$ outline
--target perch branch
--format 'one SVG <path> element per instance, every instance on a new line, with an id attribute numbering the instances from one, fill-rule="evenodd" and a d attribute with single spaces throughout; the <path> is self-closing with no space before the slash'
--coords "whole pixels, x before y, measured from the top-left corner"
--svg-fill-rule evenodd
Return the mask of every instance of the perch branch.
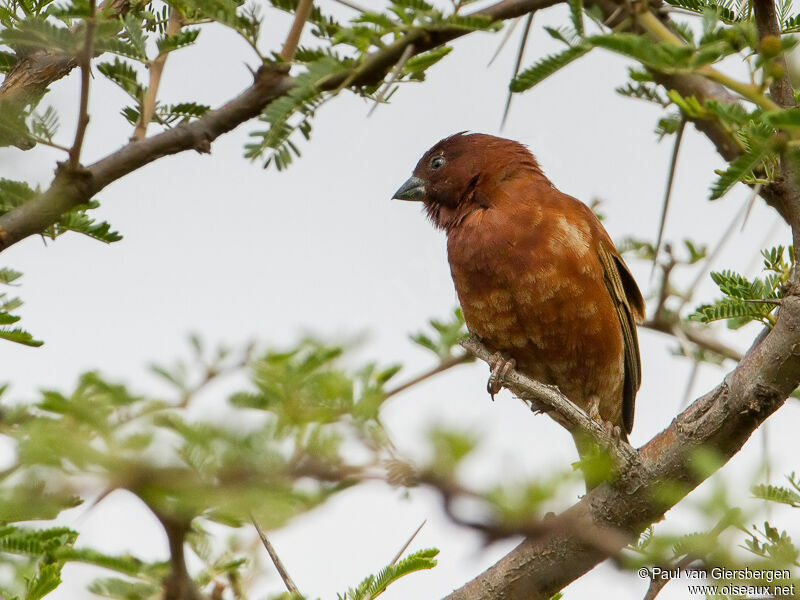
<path id="1" fill-rule="evenodd" d="M 527 377 L 512 369 L 498 378 L 500 383 L 538 411 L 542 405 L 546 411 L 556 413 L 564 419 L 569 425 L 568 429 L 572 432 L 580 431 L 591 437 L 602 448 L 607 448 L 618 466 L 625 466 L 638 462 L 637 452 L 628 444 L 615 438 L 581 409 L 572 402 L 555 387 L 543 384 Z M 473 336 L 459 343 L 470 353 L 488 363 L 493 354 L 487 349 Z"/>

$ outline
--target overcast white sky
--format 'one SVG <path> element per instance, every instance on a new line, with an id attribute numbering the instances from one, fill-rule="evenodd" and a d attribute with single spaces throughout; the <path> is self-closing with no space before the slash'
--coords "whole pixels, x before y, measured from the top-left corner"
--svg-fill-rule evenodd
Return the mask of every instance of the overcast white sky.
<path id="1" fill-rule="evenodd" d="M 478 33 L 456 42 L 454 53 L 430 71 L 427 83 L 406 85 L 369 119 L 364 101 L 346 94 L 324 107 L 316 120 L 312 143 L 302 145 L 303 157 L 287 172 L 265 171 L 241 158 L 250 124 L 215 142 L 211 157 L 190 153 L 161 160 L 102 191 L 100 214 L 126 237 L 110 247 L 73 234 L 47 245 L 33 237 L 5 251 L 0 264 L 23 271 L 23 325 L 47 343 L 38 350 L 0 343 L 0 360 L 15 399 L 30 399 L 39 387 L 70 388 L 83 370 L 98 369 L 143 391 L 159 389 L 145 370 L 150 361 L 166 362 L 185 353 L 187 332 L 198 331 L 208 342 L 240 343 L 252 338 L 277 345 L 290 343 L 306 331 L 335 338 L 367 333 L 360 357 L 406 364 L 401 379 L 432 366 L 432 358 L 406 339 L 431 317 L 447 315 L 456 302 L 446 260 L 444 235 L 430 227 L 416 205 L 389 201 L 390 195 L 408 176 L 420 155 L 438 139 L 462 129 L 497 134 L 517 42 L 511 42 L 491 68 L 484 68 L 501 37 Z M 617 96 L 612 89 L 625 83 L 626 62 L 598 50 L 514 101 L 503 135 L 527 143 L 557 187 L 585 201 L 600 197 L 612 238 L 655 236 L 672 141 L 657 144 L 653 129 L 659 113 L 655 106 Z M 479 538 L 448 523 L 435 496 L 423 490 L 402 491 L 374 484 L 349 491 L 271 536 L 290 572 L 305 593 L 329 599 L 385 564 L 424 518 L 429 521 L 412 547 L 440 547 L 440 566 L 409 578 L 388 590 L 386 600 L 439 598 L 500 558 L 514 543 L 481 547 Z M 431 424 L 462 425 L 481 435 L 486 442 L 465 476 L 474 481 L 544 475 L 575 460 L 571 438 L 549 419 L 531 415 L 505 392 L 492 404 L 485 393 L 486 366 L 477 363 L 454 370 L 388 402 L 383 415 L 397 445 L 414 457 Z M 748 193 L 741 187 L 713 204 L 706 193 L 722 160 L 691 126 L 683 142 L 666 239 L 714 243 Z M 245 46 L 224 30 L 203 31 L 196 48 L 170 55 L 161 95 L 168 103 L 194 98 L 213 106 L 231 97 L 251 80 L 245 64 L 255 65 Z M 70 511 L 64 521 L 83 532 L 80 543 L 152 558 L 168 554 L 163 532 L 137 501 L 120 492 L 90 512 Z M 690 365 L 671 356 L 674 340 L 642 330 L 643 385 L 638 397 L 632 443 L 641 445 L 668 424 L 679 408 Z M 126 98 L 106 80 L 95 78 L 85 159 L 92 162 L 124 143 L 131 129 L 117 112 Z M 760 201 L 718 265 L 753 272 L 758 248 L 790 239 Z M 642 598 L 646 583 L 603 565 L 565 590 L 565 597 Z M 797 402 L 790 402 L 768 426 L 775 479 L 798 467 Z M 1 149 L 0 176 L 47 185 L 58 154 L 45 148 L 24 153 Z M 46 101 L 62 109 L 63 141 L 72 137 L 78 81 L 74 76 L 58 83 Z M 763 437 L 760 431 L 722 473 L 730 483 L 748 482 L 760 458 Z M 525 64 L 554 48 L 541 26 L 563 23 L 567 12 L 558 7 L 536 15 Z M 55 598 L 79 597 L 88 570 L 69 566 Z M 289 21 L 269 11 L 263 48 L 275 48 Z M 694 396 L 718 383 L 724 371 L 703 367 Z M 691 510 L 670 512 L 666 524 L 679 529 L 692 527 Z M 630 263 L 643 290 L 648 291 L 649 265 Z M 222 390 L 211 390 L 208 409 L 224 415 Z M 682 585 L 674 582 L 662 594 L 663 599 L 688 597 Z M 727 338 L 744 350 L 755 330 Z M 701 289 L 698 300 L 713 297 L 711 282 Z M 269 591 L 281 591 L 280 579 L 270 576 Z"/>

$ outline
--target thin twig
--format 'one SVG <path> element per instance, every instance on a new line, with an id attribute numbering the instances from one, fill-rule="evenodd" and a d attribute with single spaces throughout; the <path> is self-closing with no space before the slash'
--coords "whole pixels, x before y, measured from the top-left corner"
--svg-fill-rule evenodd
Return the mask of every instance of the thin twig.
<path id="1" fill-rule="evenodd" d="M 406 550 L 427 522 L 426 518 L 418 527 L 398 552 L 392 560 L 390 564 L 392 565 L 396 564 Z"/>
<path id="2" fill-rule="evenodd" d="M 681 334 L 683 338 L 700 347 L 730 359 L 739 362 L 742 358 L 742 353 L 735 349 L 725 344 L 708 333 L 707 328 L 702 328 L 694 327 L 682 321 L 675 322 L 664 320 L 660 321 L 652 320 L 648 320 L 641 324 L 640 327 L 656 331 L 677 337 L 676 330 L 680 330 Z"/>
<path id="3" fill-rule="evenodd" d="M 635 449 L 626 442 L 614 437 L 555 387 L 543 384 L 521 374 L 513 369 L 498 374 L 498 381 L 520 398 L 531 403 L 532 408 L 539 409 L 542 405 L 546 411 L 551 411 L 563 418 L 571 432 L 582 432 L 591 438 L 602 448 L 606 448 L 618 467 L 624 467 L 638 462 L 638 455 Z M 494 355 L 475 338 L 471 336 L 460 343 L 466 350 L 488 364 Z"/>
<path id="4" fill-rule="evenodd" d="M 651 580 L 643 600 L 654 600 L 660 592 L 669 582 L 670 578 L 653 577 Z M 674 565 L 670 566 L 670 569 L 676 569 L 682 571 L 690 566 L 696 560 L 693 556 L 687 555 Z"/>
<path id="5" fill-rule="evenodd" d="M 382 103 L 386 94 L 393 84 L 397 79 L 408 61 L 414 52 L 414 44 L 409 44 L 404 50 L 400 58 L 393 68 L 388 79 L 376 97 L 373 105 L 369 111 L 367 117 L 371 116 L 379 104 Z"/>
<path id="6" fill-rule="evenodd" d="M 384 399 L 391 397 L 411 387 L 416 385 L 425 380 L 458 365 L 471 361 L 474 358 L 468 353 L 458 355 L 445 358 L 437 365 L 433 368 L 396 387 L 384 394 Z"/>
<path id="7" fill-rule="evenodd" d="M 142 105 L 140 116 L 131 140 L 139 140 L 144 138 L 146 134 L 148 125 L 152 120 L 155 109 L 160 82 L 169 52 L 161 52 L 149 65 L 149 84 Z M 178 10 L 174 7 L 170 7 L 170 12 L 165 35 L 170 36 L 176 35 L 180 30 L 183 24 L 183 20 Z"/>
<path id="8" fill-rule="evenodd" d="M 686 123 L 686 118 L 682 115 L 677 131 L 670 164 L 663 203 L 653 261 L 651 272 L 651 280 L 656 268 L 663 239 L 663 235 L 672 191 L 678 156 Z"/>
<path id="9" fill-rule="evenodd" d="M 758 197 L 758 195 L 762 187 L 762 183 L 757 183 L 751 191 L 742 221 L 740 232 L 744 231 L 746 225 L 748 221 L 750 215 Z"/>
<path id="10" fill-rule="evenodd" d="M 707 255 L 700 267 L 698 273 L 688 289 L 677 312 L 679 312 L 691 299 L 700 283 L 705 277 L 710 267 L 714 261 L 719 255 L 722 249 L 727 243 L 734 232 L 738 221 L 743 218 L 746 212 L 749 201 L 746 201 L 733 218 L 719 239 L 713 251 Z M 757 184 L 753 189 L 752 194 L 758 194 L 761 189 L 761 184 Z"/>
<path id="11" fill-rule="evenodd" d="M 523 32 L 520 42 L 520 46 L 517 55 L 512 79 L 518 75 L 529 35 L 533 21 L 534 13 L 532 12 L 527 15 Z M 513 96 L 513 93 L 509 89 L 500 126 L 500 131 L 504 128 L 510 109 Z"/>
<path id="12" fill-rule="evenodd" d="M 96 27 L 96 0 L 89 0 L 89 15 L 86 20 L 85 42 L 78 59 L 81 73 L 81 85 L 78 120 L 74 142 L 70 150 L 69 163 L 70 170 L 77 170 L 80 165 L 80 157 L 87 127 L 89 121 L 88 106 L 91 76 L 91 62 L 94 52 L 94 34 Z"/>
<path id="13" fill-rule="evenodd" d="M 712 539 L 717 539 L 735 520 L 738 513 L 738 509 L 731 509 L 720 519 L 712 529 L 705 534 Z M 667 566 L 664 570 L 675 571 L 681 572 L 687 569 L 694 563 L 704 559 L 690 553 L 685 555 L 679 560 Z M 643 600 L 654 600 L 658 594 L 672 578 L 664 578 L 656 577 L 651 579 L 651 583 Z"/>
<path id="14" fill-rule="evenodd" d="M 656 306 L 653 319 L 657 321 L 662 321 L 665 313 L 667 300 L 670 298 L 670 277 L 673 270 L 678 263 L 673 254 L 671 244 L 665 244 L 665 250 L 669 260 L 661 265 L 662 269 L 661 284 L 659 290 L 658 300 Z"/>
<path id="15" fill-rule="evenodd" d="M 285 62 L 289 62 L 294 58 L 305 23 L 310 15 L 313 4 L 313 0 L 299 0 L 295 14 L 295 18 L 281 52 L 281 59 Z"/>
<path id="16" fill-rule="evenodd" d="M 299 590 L 286 569 L 266 535 L 252 514 L 251 515 L 251 520 L 265 548 L 284 583 L 289 593 L 299 597 L 301 596 Z"/>
<path id="17" fill-rule="evenodd" d="M 367 9 L 355 3 L 348 0 L 333 0 L 336 2 L 353 10 L 363 13 L 369 12 Z"/>

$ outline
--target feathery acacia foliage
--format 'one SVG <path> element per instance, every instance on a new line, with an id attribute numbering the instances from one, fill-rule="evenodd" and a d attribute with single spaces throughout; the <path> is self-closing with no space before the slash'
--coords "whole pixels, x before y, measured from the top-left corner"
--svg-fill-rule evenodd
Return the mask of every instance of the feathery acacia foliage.
<path id="1" fill-rule="evenodd" d="M 751 321 L 758 321 L 771 328 L 775 322 L 774 311 L 780 303 L 783 287 L 787 282 L 795 262 L 793 246 L 786 248 L 780 246 L 762 251 L 765 277 L 750 280 L 732 271 L 712 272 L 711 277 L 725 297 L 712 304 L 703 304 L 691 315 L 692 319 L 706 323 L 718 320 L 727 320 L 730 328 L 738 328 Z"/>

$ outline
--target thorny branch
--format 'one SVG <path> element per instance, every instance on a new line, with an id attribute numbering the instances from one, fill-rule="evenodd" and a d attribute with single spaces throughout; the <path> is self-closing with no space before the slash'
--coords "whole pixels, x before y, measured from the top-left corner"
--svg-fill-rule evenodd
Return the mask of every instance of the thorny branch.
<path id="1" fill-rule="evenodd" d="M 253 84 L 227 103 L 192 122 L 179 125 L 169 130 L 127 145 L 84 169 L 78 177 L 59 168 L 49 189 L 0 217 L 0 252 L 30 235 L 37 234 L 53 224 L 66 212 L 86 202 L 109 184 L 164 156 L 190 150 L 209 152 L 212 141 L 258 115 L 270 102 L 286 94 L 293 86 L 294 80 L 288 73 L 288 65 L 265 64 L 256 72 Z M 407 46 L 414 44 L 414 54 L 420 54 L 440 45 L 466 35 L 469 31 L 458 27 L 445 27 L 430 32 L 423 29 L 411 29 L 408 34 L 383 49 L 372 54 L 354 71 L 329 78 L 320 86 L 323 91 L 334 91 L 344 84 L 359 86 L 373 84 L 382 80 L 403 55 Z M 478 12 L 495 20 L 512 19 L 533 11 L 557 4 L 561 0 L 503 0 Z M 66 75 L 72 68 L 60 71 L 60 76 Z"/>

